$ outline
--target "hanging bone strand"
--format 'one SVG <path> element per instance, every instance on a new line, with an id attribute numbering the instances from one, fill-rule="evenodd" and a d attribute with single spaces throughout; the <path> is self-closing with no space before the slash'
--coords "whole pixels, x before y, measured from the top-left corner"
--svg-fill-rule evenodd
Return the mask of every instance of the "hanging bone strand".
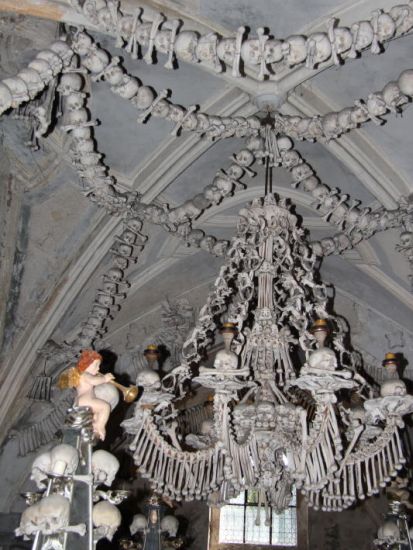
<path id="1" fill-rule="evenodd" d="M 257 30 L 258 37 L 244 36 L 244 26 L 238 30 L 236 37 L 224 38 L 216 34 L 210 35 L 203 35 L 185 28 L 178 32 L 174 23 L 156 13 L 133 15 L 117 10 L 116 17 L 107 17 L 109 2 L 90 0 L 82 5 L 78 2 L 72 2 L 73 6 L 94 25 L 116 37 L 117 46 L 122 46 L 136 58 L 136 45 L 149 46 L 144 58 L 151 63 L 152 50 L 171 56 L 173 52 L 180 61 L 195 63 L 205 63 L 222 72 L 222 66 L 232 68 L 232 76 L 236 78 L 245 77 L 238 69 L 240 57 L 247 68 L 255 70 L 260 67 L 258 78 L 261 79 L 282 60 L 290 67 L 305 63 L 307 68 L 316 69 L 320 63 L 332 63 L 339 65 L 346 60 L 358 57 L 363 51 L 368 50 L 375 54 L 382 53 L 385 43 L 410 31 L 413 26 L 413 7 L 409 4 L 396 5 L 387 11 L 376 10 L 371 13 L 370 20 L 356 21 L 348 27 L 337 25 L 338 21 L 333 18 L 326 22 L 326 32 L 315 32 L 307 36 L 293 36 L 285 38 L 271 38 L 261 29 Z M 172 63 L 167 63 L 167 68 L 173 68 Z"/>

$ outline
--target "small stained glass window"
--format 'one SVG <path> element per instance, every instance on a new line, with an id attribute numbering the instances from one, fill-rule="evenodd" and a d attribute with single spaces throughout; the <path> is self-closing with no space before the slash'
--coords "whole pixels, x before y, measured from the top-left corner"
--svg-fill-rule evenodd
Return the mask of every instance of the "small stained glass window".
<path id="1" fill-rule="evenodd" d="M 296 495 L 294 490 L 293 497 L 288 508 L 281 513 L 277 513 L 269 507 L 267 516 L 264 507 L 258 508 L 258 495 L 256 491 L 252 490 L 243 492 L 220 509 L 219 532 L 219 543 L 278 546 L 287 547 L 297 547 L 297 522 Z"/>

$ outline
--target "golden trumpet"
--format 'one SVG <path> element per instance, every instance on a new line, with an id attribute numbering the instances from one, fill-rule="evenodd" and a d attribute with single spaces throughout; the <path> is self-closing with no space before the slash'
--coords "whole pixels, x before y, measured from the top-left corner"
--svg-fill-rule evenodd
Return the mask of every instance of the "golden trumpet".
<path id="1" fill-rule="evenodd" d="M 108 382 L 118 388 L 121 392 L 123 396 L 124 401 L 128 403 L 132 403 L 137 397 L 139 393 L 139 391 L 138 387 L 132 385 L 127 387 L 122 385 L 117 382 L 113 380 L 111 380 Z"/>

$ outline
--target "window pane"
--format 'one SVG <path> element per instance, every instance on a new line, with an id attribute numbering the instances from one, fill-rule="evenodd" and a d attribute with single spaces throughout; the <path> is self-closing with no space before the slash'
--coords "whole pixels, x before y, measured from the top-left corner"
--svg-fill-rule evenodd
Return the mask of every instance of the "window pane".
<path id="1" fill-rule="evenodd" d="M 222 507 L 220 511 L 220 518 L 219 541 L 221 543 L 243 543 L 243 534 L 244 512 L 244 506 L 232 505 Z"/>
<path id="2" fill-rule="evenodd" d="M 247 491 L 247 503 L 250 504 L 258 504 L 258 492 L 256 489 L 252 489 Z"/>
<path id="3" fill-rule="evenodd" d="M 297 529 L 296 508 L 289 508 L 280 514 L 273 512 L 272 521 L 272 545 L 297 546 Z"/>
<path id="4" fill-rule="evenodd" d="M 244 504 L 245 500 L 245 491 L 241 491 L 241 493 L 236 497 L 228 501 L 229 504 Z"/>
<path id="5" fill-rule="evenodd" d="M 270 544 L 270 527 L 265 525 L 265 515 L 264 508 L 261 508 L 260 518 L 261 520 L 261 525 L 257 526 L 255 523 L 257 516 L 258 508 L 254 506 L 246 507 L 245 539 L 245 543 Z"/>

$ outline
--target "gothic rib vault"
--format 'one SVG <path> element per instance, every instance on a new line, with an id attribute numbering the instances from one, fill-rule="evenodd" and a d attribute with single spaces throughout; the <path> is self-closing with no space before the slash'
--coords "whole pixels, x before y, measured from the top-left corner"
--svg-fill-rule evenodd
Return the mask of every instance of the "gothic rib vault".
<path id="1" fill-rule="evenodd" d="M 3 160 L 2 221 L 2 293 L 7 304 L 1 326 L 4 337 L 0 395 L 3 436 L 27 404 L 15 398 L 26 393 L 43 366 L 36 352 L 51 338 L 58 342 L 75 340 L 80 325 L 87 320 L 97 290 L 102 288 L 101 276 L 110 268 L 114 237 L 122 232 L 122 221 L 88 200 L 81 192 L 76 171 L 71 164 L 71 138 L 61 130 L 62 121 L 41 142 L 42 150 L 33 153 L 24 144 L 27 128 L 9 112 L 2 116 Z M 178 59 L 179 68 L 173 71 L 163 68 L 168 56 L 158 53 L 158 62 L 152 65 L 117 48 L 110 29 L 103 29 L 77 12 L 69 2 L 27 2 L 21 3 L 20 14 L 9 14 L 10 3 L 0 1 L 2 16 L 2 78 L 13 76 L 57 38 L 57 21 L 85 26 L 98 45 L 113 56 L 121 56 L 127 72 L 157 90 L 171 89 L 170 101 L 183 106 L 200 105 L 199 111 L 211 115 L 248 117 L 260 112 L 257 106 L 269 100 L 278 102 L 280 114 L 310 116 L 338 111 L 382 88 L 410 67 L 408 61 L 413 39 L 410 33 L 384 43 L 380 56 L 364 50 L 358 60 L 344 57 L 342 66 L 335 66 L 329 57 L 313 69 L 302 63 L 289 68 L 281 64 L 269 78 L 259 82 L 256 67 L 245 67 L 246 77 L 234 78 L 231 65 L 219 74 L 207 66 Z M 101 122 L 94 129 L 97 148 L 117 183 L 118 192 L 135 191 L 142 194 L 143 203 L 169 204 L 170 210 L 195 196 L 213 181 L 217 171 L 231 166 L 231 155 L 245 148 L 245 139 L 235 138 L 208 140 L 191 131 L 172 136 L 175 124 L 160 117 L 150 117 L 144 125 L 135 123 L 139 112 L 126 100 L 113 94 L 108 83 L 86 80 L 90 117 Z M 382 127 L 371 121 L 326 143 L 294 140 L 294 146 L 324 184 L 353 200 L 361 200 L 361 207 L 396 209 L 401 198 L 412 193 L 411 125 L 412 110 L 408 103 L 399 114 L 387 110 Z M 189 247 L 159 226 L 145 223 L 141 233 L 150 237 L 137 263 L 128 269 L 128 298 L 104 335 L 101 346 L 109 346 L 120 355 L 125 351 L 125 333 L 132 331 L 137 340 L 149 337 L 158 327 L 159 296 L 189 296 L 199 306 L 222 261 L 199 248 Z M 396 2 L 348 2 L 337 8 L 334 2 L 313 2 L 309 13 L 299 4 L 257 3 L 252 14 L 247 3 L 237 3 L 237 10 L 229 0 L 224 11 L 216 3 L 139 3 L 150 21 L 158 10 L 169 20 L 182 19 L 181 31 L 216 32 L 225 37 L 234 37 L 241 23 L 251 27 L 250 37 L 256 36 L 255 28 L 268 23 L 273 36 L 283 38 L 299 33 L 326 32 L 332 14 L 345 26 L 370 17 L 374 8 L 390 11 Z M 322 259 L 323 278 L 335 284 L 337 292 L 368 305 L 407 333 L 411 330 L 413 299 L 410 291 L 408 262 L 395 250 L 401 229 L 390 229 L 365 240 L 347 252 Z M 210 206 L 192 225 L 224 240 L 233 235 L 237 210 L 262 189 L 263 171 L 257 162 L 249 168 L 258 174 L 254 177 L 244 174 L 245 189 L 238 187 L 218 205 Z M 314 241 L 338 233 L 337 226 L 321 218 L 326 212 L 317 210 L 313 196 L 299 185 L 291 189 L 292 173 L 280 168 L 275 169 L 276 193 L 292 198 Z M 126 2 L 121 6 L 125 14 L 134 14 L 137 3 Z"/>

